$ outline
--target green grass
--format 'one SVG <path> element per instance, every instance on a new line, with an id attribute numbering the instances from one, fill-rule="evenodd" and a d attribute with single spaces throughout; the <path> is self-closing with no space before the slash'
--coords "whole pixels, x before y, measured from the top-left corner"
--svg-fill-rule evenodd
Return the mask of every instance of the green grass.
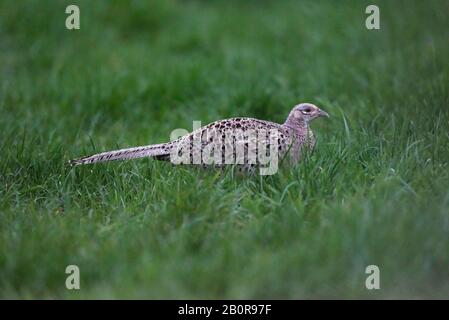
<path id="1" fill-rule="evenodd" d="M 449 54 L 448 1 L 375 1 L 381 8 L 381 31 L 368 31 L 365 27 L 365 7 L 374 1 L 259 1 L 2 1 L 0 10 L 0 298 L 14 298 L 448 298 L 449 286 Z M 249 116 L 282 122 L 294 104 L 306 101 L 315 103 L 331 114 L 331 118 L 317 120 L 313 125 L 318 141 L 316 152 L 295 168 L 285 168 L 274 176 L 245 178 L 159 163 L 148 159 L 69 168 L 67 160 L 97 151 L 166 141 L 174 128 L 191 129 L 193 120 L 201 120 L 204 124 L 224 117 Z M 65 6 L 72 3 L 81 6 L 81 31 L 65 30 Z M 70 291 L 65 288 L 65 267 L 71 263 L 80 266 L 81 291 Z M 365 290 L 365 266 L 372 264 L 380 266 L 381 290 Z"/>

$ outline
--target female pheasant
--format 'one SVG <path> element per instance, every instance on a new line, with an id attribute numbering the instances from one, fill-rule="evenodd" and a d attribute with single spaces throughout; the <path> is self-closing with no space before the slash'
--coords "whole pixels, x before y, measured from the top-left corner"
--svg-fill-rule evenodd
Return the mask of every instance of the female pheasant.
<path id="1" fill-rule="evenodd" d="M 282 158 L 288 154 L 290 164 L 299 162 L 302 146 L 313 150 L 316 140 L 308 124 L 313 120 L 322 116 L 329 117 L 327 113 L 311 103 L 304 103 L 294 106 L 286 120 L 283 124 L 250 118 L 234 118 L 217 121 L 202 127 L 190 133 L 170 142 L 117 150 L 92 155 L 70 161 L 71 165 L 89 164 L 99 162 L 147 157 L 151 157 L 160 160 L 170 161 L 175 164 L 195 164 L 221 166 L 231 164 L 236 164 L 248 169 L 257 166 L 266 166 L 274 159 Z"/>

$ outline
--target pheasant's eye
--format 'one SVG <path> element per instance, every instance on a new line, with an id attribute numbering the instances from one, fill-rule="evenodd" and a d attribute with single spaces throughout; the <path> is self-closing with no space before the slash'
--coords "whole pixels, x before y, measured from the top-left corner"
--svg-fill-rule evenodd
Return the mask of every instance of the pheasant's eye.
<path id="1" fill-rule="evenodd" d="M 306 108 L 302 111 L 305 113 L 309 113 L 313 110 L 309 107 Z"/>

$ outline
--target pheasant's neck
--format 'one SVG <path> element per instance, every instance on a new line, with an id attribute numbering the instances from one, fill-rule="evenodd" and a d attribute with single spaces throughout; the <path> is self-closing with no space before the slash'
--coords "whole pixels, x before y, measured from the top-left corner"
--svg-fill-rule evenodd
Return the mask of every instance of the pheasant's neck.
<path id="1" fill-rule="evenodd" d="M 300 135 L 307 135 L 309 130 L 309 126 L 308 122 L 307 122 L 302 119 L 294 119 L 296 120 L 287 119 L 287 120 L 284 124 L 285 126 L 289 128 L 295 132 Z"/>

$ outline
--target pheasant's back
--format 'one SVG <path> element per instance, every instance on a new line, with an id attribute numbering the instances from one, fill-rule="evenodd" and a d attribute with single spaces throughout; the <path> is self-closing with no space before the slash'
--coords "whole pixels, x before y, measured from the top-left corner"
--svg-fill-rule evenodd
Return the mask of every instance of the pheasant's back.
<path id="1" fill-rule="evenodd" d="M 172 142 L 170 148 L 170 158 L 169 160 L 177 164 L 185 164 L 220 165 L 233 164 L 242 165 L 251 167 L 265 164 L 275 157 L 280 160 L 290 151 L 294 154 L 299 153 L 300 147 L 303 144 L 307 137 L 302 138 L 298 133 L 288 127 L 272 122 L 249 118 L 233 118 L 214 122 L 195 131 Z M 292 160 L 299 159 L 299 155 L 292 155 Z"/>

